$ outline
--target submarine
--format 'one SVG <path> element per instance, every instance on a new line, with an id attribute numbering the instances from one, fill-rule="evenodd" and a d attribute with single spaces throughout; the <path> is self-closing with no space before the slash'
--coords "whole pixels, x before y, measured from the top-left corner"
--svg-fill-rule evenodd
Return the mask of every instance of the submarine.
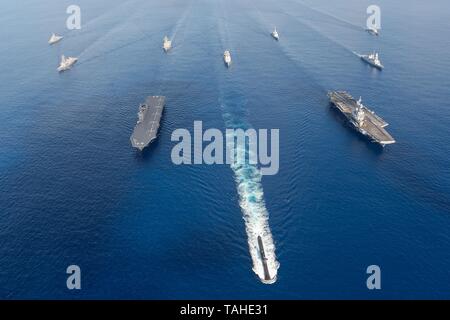
<path id="1" fill-rule="evenodd" d="M 263 244 L 261 236 L 258 236 L 257 238 L 258 242 L 259 250 L 262 263 L 264 272 L 264 281 L 271 283 L 273 280 L 270 275 L 267 264 L 267 258 L 266 258 Z"/>

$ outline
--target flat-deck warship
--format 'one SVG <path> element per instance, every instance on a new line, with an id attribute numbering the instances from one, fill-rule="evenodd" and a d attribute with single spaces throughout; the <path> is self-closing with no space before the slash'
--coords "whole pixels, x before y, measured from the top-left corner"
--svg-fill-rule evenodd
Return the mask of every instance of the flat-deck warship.
<path id="1" fill-rule="evenodd" d="M 165 103 L 165 96 L 151 96 L 146 99 L 145 104 L 141 104 L 139 108 L 138 116 L 138 120 L 130 139 L 133 147 L 137 148 L 141 151 L 153 141 L 157 136 L 158 130 L 160 125 L 160 121 L 164 107 Z"/>
<path id="2" fill-rule="evenodd" d="M 374 142 L 378 143 L 383 147 L 388 144 L 392 144 L 396 142 L 394 139 L 384 128 L 389 124 L 386 122 L 372 111 L 362 104 L 361 98 L 357 101 L 348 93 L 344 91 L 330 91 L 328 94 L 330 101 L 349 121 L 357 131 L 370 138 Z"/>

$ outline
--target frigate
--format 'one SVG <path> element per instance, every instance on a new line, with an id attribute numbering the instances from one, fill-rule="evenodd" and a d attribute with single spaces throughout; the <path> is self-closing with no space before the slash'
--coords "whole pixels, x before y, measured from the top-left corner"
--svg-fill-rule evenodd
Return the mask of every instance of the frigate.
<path id="1" fill-rule="evenodd" d="M 161 118 L 163 111 L 165 103 L 165 96 L 149 96 L 144 104 L 140 104 L 138 115 L 138 120 L 130 139 L 133 147 L 137 148 L 141 151 L 153 141 L 157 136 Z"/>
<path id="2" fill-rule="evenodd" d="M 275 28 L 273 32 L 271 34 L 274 39 L 278 41 L 279 39 L 279 35 L 276 28 Z"/>
<path id="3" fill-rule="evenodd" d="M 374 67 L 380 69 L 381 71 L 384 67 L 382 64 L 380 58 L 379 60 L 379 55 L 377 52 L 373 52 L 373 53 L 366 55 L 359 55 L 362 60 L 367 63 Z"/>
<path id="4" fill-rule="evenodd" d="M 60 41 L 63 37 L 64 36 L 59 36 L 54 33 L 53 33 L 50 38 L 48 42 L 51 46 L 52 45 Z"/>
<path id="5" fill-rule="evenodd" d="M 231 67 L 230 66 L 232 62 L 230 50 L 229 52 L 228 50 L 224 52 L 224 61 L 227 67 Z"/>
<path id="6" fill-rule="evenodd" d="M 74 57 L 67 57 L 67 58 L 63 55 L 62 55 L 60 64 L 58 68 L 57 69 L 58 72 L 62 72 L 71 69 L 71 68 L 78 60 L 78 58 Z"/>
<path id="7" fill-rule="evenodd" d="M 375 36 L 379 36 L 379 30 L 376 28 L 369 28 L 365 30 L 370 34 Z"/>
<path id="8" fill-rule="evenodd" d="M 172 41 L 167 38 L 169 37 L 165 36 L 163 40 L 163 48 L 166 53 L 172 48 Z"/>
<path id="9" fill-rule="evenodd" d="M 383 147 L 388 144 L 392 144 L 396 142 L 394 139 L 384 128 L 389 124 L 386 122 L 373 111 L 362 104 L 361 98 L 357 101 L 348 93 L 344 91 L 330 91 L 328 94 L 330 101 L 349 121 L 357 131 L 368 137 L 374 142 L 378 143 Z"/>

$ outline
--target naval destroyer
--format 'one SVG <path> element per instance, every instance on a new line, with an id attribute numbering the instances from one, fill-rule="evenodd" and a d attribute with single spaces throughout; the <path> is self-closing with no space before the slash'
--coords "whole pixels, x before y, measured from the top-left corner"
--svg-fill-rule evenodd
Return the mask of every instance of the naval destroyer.
<path id="1" fill-rule="evenodd" d="M 163 40 L 163 48 L 166 53 L 172 48 L 172 42 L 166 35 Z"/>
<path id="2" fill-rule="evenodd" d="M 229 67 L 231 66 L 232 61 L 230 51 L 226 50 L 224 53 L 224 61 L 226 66 Z"/>
<path id="3" fill-rule="evenodd" d="M 279 35 L 277 31 L 276 26 L 274 30 L 271 34 L 271 35 L 274 39 L 278 41 L 279 39 Z"/>
<path id="4" fill-rule="evenodd" d="M 130 139 L 133 147 L 137 148 L 141 151 L 153 141 L 157 136 L 161 118 L 165 103 L 165 96 L 151 96 L 146 99 L 145 104 L 141 104 L 139 108 L 138 116 L 138 120 Z"/>
<path id="5" fill-rule="evenodd" d="M 52 45 L 58 42 L 62 39 L 63 39 L 63 36 L 59 36 L 54 33 L 53 33 L 50 38 L 48 42 L 50 46 L 51 45 Z"/>
<path id="6" fill-rule="evenodd" d="M 377 52 L 373 52 L 373 53 L 366 55 L 359 55 L 360 58 L 365 62 L 376 68 L 380 69 L 380 70 L 384 69 L 384 67 L 380 60 L 379 55 Z"/>
<path id="7" fill-rule="evenodd" d="M 377 28 L 369 28 L 365 30 L 370 34 L 375 36 L 379 36 L 379 32 Z"/>
<path id="8" fill-rule="evenodd" d="M 344 91 L 330 91 L 328 94 L 330 101 L 349 121 L 357 131 L 370 138 L 374 142 L 378 143 L 383 147 L 388 144 L 392 144 L 396 142 L 394 139 L 384 128 L 389 124 L 386 122 L 372 111 L 362 104 L 361 98 L 357 101 L 348 93 Z"/>
<path id="9" fill-rule="evenodd" d="M 62 55 L 60 64 L 58 68 L 57 69 L 58 72 L 61 72 L 69 70 L 78 60 L 78 58 L 72 57 L 67 57 L 67 58 L 63 55 Z"/>

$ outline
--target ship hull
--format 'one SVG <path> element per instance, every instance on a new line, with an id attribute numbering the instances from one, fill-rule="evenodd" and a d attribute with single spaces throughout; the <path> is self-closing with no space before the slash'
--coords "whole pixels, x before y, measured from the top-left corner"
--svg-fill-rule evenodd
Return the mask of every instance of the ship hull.
<path id="1" fill-rule="evenodd" d="M 52 40 L 48 42 L 50 46 L 51 45 L 55 44 L 62 40 L 63 39 L 61 38 L 62 39 Z"/>
<path id="2" fill-rule="evenodd" d="M 364 121 L 360 124 L 355 121 L 352 116 L 352 112 L 354 112 L 357 107 L 357 102 L 347 92 L 329 92 L 328 95 L 329 96 L 331 105 L 337 109 L 340 113 L 344 115 L 352 127 L 357 131 L 368 138 L 373 142 L 383 146 L 390 144 L 394 144 L 396 142 L 390 134 L 384 129 L 389 124 L 365 106 L 359 107 L 363 109 L 365 116 Z"/>
<path id="3" fill-rule="evenodd" d="M 259 255 L 260 257 L 264 273 L 264 279 L 260 279 L 264 282 L 262 283 L 270 284 L 274 283 L 276 280 L 276 278 L 272 278 L 270 275 L 269 269 L 267 263 L 267 259 L 265 254 L 264 245 L 261 236 L 258 236 L 257 238 Z"/>
<path id="4" fill-rule="evenodd" d="M 62 72 L 67 71 L 71 69 L 74 64 L 75 66 L 75 63 L 79 60 L 76 60 L 74 61 L 68 65 L 64 66 L 61 66 L 57 68 L 58 73 L 59 72 Z"/>
<path id="5" fill-rule="evenodd" d="M 226 66 L 226 67 L 230 67 L 232 62 L 231 55 L 229 51 L 227 51 L 224 53 L 223 60 L 224 58 L 224 62 Z"/>
<path id="6" fill-rule="evenodd" d="M 361 56 L 361 60 L 362 60 L 373 67 L 374 67 L 380 70 L 384 69 L 384 66 L 383 65 L 379 65 L 374 63 L 370 60 L 363 56 Z"/>
<path id="7" fill-rule="evenodd" d="M 164 108 L 165 104 L 165 96 L 151 96 L 146 99 L 146 110 L 141 110 L 142 114 L 142 118 L 136 125 L 130 138 L 132 146 L 140 151 L 142 151 L 157 138 L 158 132 L 160 126 L 160 122 Z"/>
<path id="8" fill-rule="evenodd" d="M 366 31 L 370 34 L 375 36 L 379 36 L 379 32 L 375 29 L 367 29 Z"/>

